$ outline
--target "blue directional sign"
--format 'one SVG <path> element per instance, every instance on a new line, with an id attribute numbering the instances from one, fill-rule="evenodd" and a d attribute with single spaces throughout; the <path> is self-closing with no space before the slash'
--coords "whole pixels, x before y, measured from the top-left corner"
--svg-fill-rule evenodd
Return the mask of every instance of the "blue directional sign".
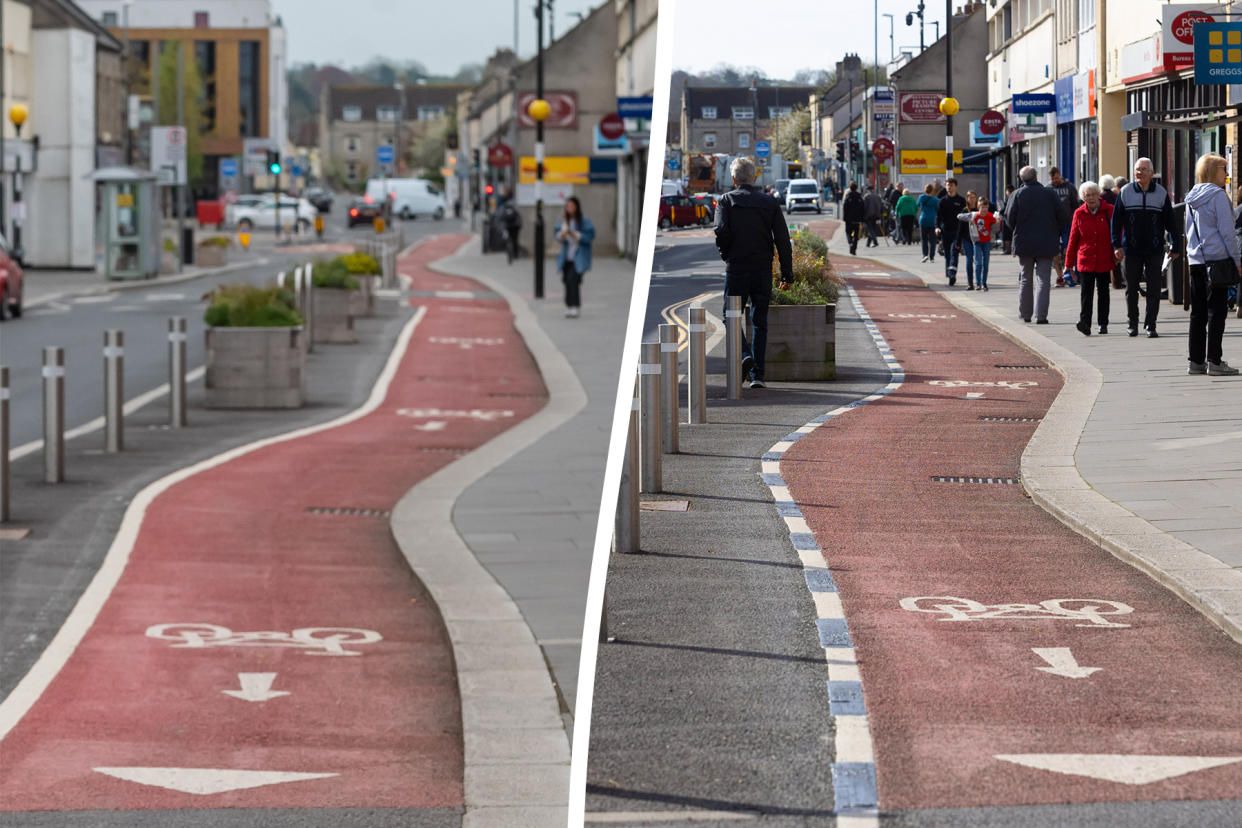
<path id="1" fill-rule="evenodd" d="M 1205 22 L 1194 24 L 1193 31 L 1195 84 L 1242 84 L 1242 22 Z"/>
<path id="2" fill-rule="evenodd" d="M 765 158 L 769 156 L 771 152 L 771 148 L 769 142 L 763 141 L 755 143 L 755 154 L 761 158 Z"/>
<path id="3" fill-rule="evenodd" d="M 669 158 L 667 162 L 667 166 L 670 170 L 677 171 L 680 167 L 680 163 L 679 159 L 675 158 Z"/>
<path id="4" fill-rule="evenodd" d="M 395 152 L 392 146 L 382 145 L 377 148 L 376 153 L 377 163 L 386 165 L 394 163 L 395 157 Z"/>
<path id="5" fill-rule="evenodd" d="M 231 158 L 220 159 L 219 166 L 219 174 L 224 177 L 235 178 L 238 174 L 238 165 L 236 160 Z"/>
<path id="6" fill-rule="evenodd" d="M 617 97 L 617 114 L 623 118 L 652 119 L 653 96 L 642 96 L 640 97 Z"/>

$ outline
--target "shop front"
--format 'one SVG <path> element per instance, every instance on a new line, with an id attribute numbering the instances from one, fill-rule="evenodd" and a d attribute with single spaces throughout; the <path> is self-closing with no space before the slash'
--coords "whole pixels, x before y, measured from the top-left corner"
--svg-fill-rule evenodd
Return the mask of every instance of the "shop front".
<path id="1" fill-rule="evenodd" d="M 1078 185 L 1085 181 L 1096 181 L 1100 178 L 1094 69 L 1058 79 L 1055 84 L 1057 135 L 1058 150 L 1057 157 L 1059 167 L 1063 176 Z"/>

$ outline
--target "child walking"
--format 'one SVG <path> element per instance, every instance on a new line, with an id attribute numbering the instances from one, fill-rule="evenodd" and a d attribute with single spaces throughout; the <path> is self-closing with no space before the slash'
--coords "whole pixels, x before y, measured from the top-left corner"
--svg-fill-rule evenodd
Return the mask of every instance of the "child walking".
<path id="1" fill-rule="evenodd" d="M 966 290 L 974 290 L 976 285 L 980 290 L 988 291 L 987 280 L 993 234 L 993 228 L 999 221 L 998 217 L 991 211 L 988 199 L 981 196 L 978 200 L 978 210 L 961 213 L 957 218 L 967 223 L 974 254 L 974 275 Z M 968 281 L 972 275 L 968 269 Z"/>

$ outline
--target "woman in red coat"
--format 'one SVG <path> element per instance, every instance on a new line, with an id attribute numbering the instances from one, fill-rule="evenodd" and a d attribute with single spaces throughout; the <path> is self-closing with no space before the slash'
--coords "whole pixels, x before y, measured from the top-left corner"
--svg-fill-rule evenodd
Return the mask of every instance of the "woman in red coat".
<path id="1" fill-rule="evenodd" d="M 1096 182 L 1088 181 L 1081 185 L 1079 194 L 1084 203 L 1074 211 L 1064 265 L 1066 270 L 1076 270 L 1081 286 L 1081 310 L 1077 328 L 1083 335 L 1090 336 L 1093 299 L 1093 292 L 1098 294 L 1098 321 L 1100 334 L 1107 334 L 1110 280 L 1114 262 L 1110 232 L 1112 207 L 1101 199 L 1100 187 Z"/>

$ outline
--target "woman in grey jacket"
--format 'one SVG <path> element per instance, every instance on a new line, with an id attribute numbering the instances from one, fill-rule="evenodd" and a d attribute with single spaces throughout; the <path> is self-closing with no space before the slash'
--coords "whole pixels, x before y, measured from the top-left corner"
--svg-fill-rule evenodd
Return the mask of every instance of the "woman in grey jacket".
<path id="1" fill-rule="evenodd" d="M 1196 165 L 1196 184 L 1186 197 L 1185 235 L 1188 241 L 1187 250 L 1190 272 L 1189 374 L 1206 374 L 1216 376 L 1237 375 L 1239 370 L 1228 365 L 1222 358 L 1222 341 L 1227 313 L 1227 297 L 1229 285 L 1213 285 L 1208 273 L 1210 263 L 1223 263 L 1232 272 L 1242 275 L 1242 264 L 1238 240 L 1233 231 L 1233 213 L 1228 195 L 1224 189 L 1227 175 L 1226 159 L 1218 155 L 1206 154 L 1199 158 Z"/>

